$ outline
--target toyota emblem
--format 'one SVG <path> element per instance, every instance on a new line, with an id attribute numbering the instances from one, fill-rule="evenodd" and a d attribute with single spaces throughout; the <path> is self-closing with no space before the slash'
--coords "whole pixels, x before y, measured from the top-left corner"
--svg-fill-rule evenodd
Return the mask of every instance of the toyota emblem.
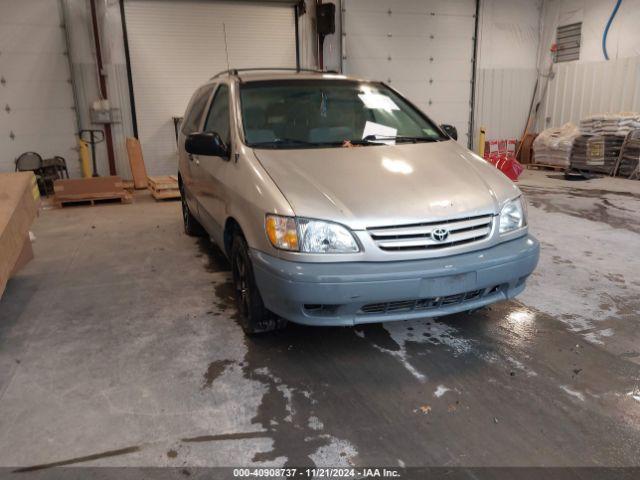
<path id="1" fill-rule="evenodd" d="M 442 242 L 446 240 L 448 238 L 449 234 L 449 230 L 448 230 L 444 228 L 438 228 L 434 230 L 433 230 L 431 234 L 431 236 L 435 241 Z"/>

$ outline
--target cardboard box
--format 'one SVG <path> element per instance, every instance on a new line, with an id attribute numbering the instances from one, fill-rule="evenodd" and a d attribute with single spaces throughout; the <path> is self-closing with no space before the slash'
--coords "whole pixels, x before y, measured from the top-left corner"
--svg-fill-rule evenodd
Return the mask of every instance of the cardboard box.
<path id="1" fill-rule="evenodd" d="M 33 221 L 37 215 L 40 202 L 40 198 L 35 176 L 32 172 L 18 172 L 16 173 L 0 173 L 0 297 L 4 291 L 9 277 L 25 264 L 33 254 L 29 237 L 29 230 Z"/>

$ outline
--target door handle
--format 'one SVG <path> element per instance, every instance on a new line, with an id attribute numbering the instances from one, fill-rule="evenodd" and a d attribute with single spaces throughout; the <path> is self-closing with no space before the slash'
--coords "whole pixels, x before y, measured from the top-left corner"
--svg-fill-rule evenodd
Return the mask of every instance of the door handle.
<path id="1" fill-rule="evenodd" d="M 198 158 L 196 158 L 195 161 L 196 165 L 200 165 L 200 162 Z"/>

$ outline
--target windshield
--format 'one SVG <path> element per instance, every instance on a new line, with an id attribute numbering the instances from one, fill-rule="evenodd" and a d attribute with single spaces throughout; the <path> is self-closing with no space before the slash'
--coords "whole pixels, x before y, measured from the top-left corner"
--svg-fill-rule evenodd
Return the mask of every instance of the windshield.
<path id="1" fill-rule="evenodd" d="M 307 148 L 389 144 L 405 142 L 432 142 L 446 139 L 429 119 L 388 88 L 381 84 L 339 80 L 278 80 L 241 83 L 240 88 L 241 106 L 246 144 L 256 148 Z"/>

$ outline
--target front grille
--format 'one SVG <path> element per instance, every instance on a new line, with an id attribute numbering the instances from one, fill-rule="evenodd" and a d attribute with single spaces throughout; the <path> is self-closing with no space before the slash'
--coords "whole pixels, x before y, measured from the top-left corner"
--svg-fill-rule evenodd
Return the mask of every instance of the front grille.
<path id="1" fill-rule="evenodd" d="M 304 304 L 304 309 L 306 314 L 313 316 L 334 316 L 337 312 L 340 305 L 328 304 Z"/>
<path id="2" fill-rule="evenodd" d="M 367 230 L 378 247 L 386 251 L 400 251 L 434 249 L 439 249 L 472 243 L 486 239 L 490 235 L 493 221 L 493 215 L 478 216 L 461 218 L 452 220 L 396 226 L 389 226 L 369 228 Z M 447 233 L 445 238 L 438 238 L 437 232 L 445 230 Z"/>
<path id="3" fill-rule="evenodd" d="M 430 298 L 395 301 L 375 303 L 364 305 L 360 310 L 359 314 L 386 314 L 408 312 L 429 310 L 454 305 L 460 304 L 494 294 L 500 290 L 501 286 L 497 285 L 490 288 L 480 289 L 453 295 Z"/>

